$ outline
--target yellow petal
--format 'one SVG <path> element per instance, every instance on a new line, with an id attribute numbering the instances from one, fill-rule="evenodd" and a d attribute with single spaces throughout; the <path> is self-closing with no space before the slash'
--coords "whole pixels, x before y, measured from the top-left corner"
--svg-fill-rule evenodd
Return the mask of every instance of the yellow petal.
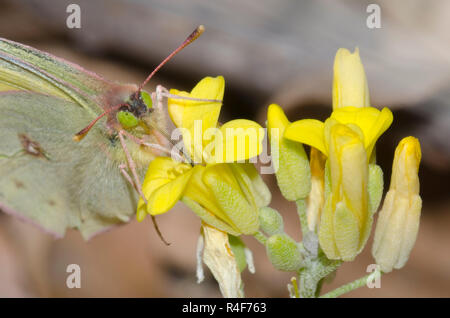
<path id="1" fill-rule="evenodd" d="M 257 123 L 253 121 L 244 119 L 238 119 L 227 122 L 219 128 L 223 137 L 222 154 L 216 150 L 214 158 L 216 163 L 225 162 L 239 162 L 258 156 L 262 150 L 262 142 L 264 138 L 264 129 Z M 215 146 L 220 147 L 220 143 Z"/>
<path id="2" fill-rule="evenodd" d="M 168 98 L 168 111 L 171 118 L 177 128 L 186 128 L 187 130 L 183 132 L 183 140 L 189 140 L 190 141 L 186 147 L 192 156 L 194 153 L 194 147 L 196 147 L 196 154 L 201 159 L 203 143 L 203 133 L 206 129 L 216 127 L 221 108 L 221 102 L 216 102 L 194 101 L 191 100 Z M 217 78 L 207 77 L 201 80 L 194 88 L 191 93 L 181 92 L 175 89 L 171 89 L 169 93 L 181 96 L 205 99 L 214 99 L 223 100 L 225 82 L 222 76 L 215 77 Z M 194 131 L 196 121 L 198 121 L 200 129 Z"/>
<path id="3" fill-rule="evenodd" d="M 365 145 L 369 159 L 375 146 L 376 142 L 383 133 L 389 128 L 393 121 L 393 116 L 391 111 L 387 108 L 383 108 L 378 117 L 365 137 Z"/>
<path id="4" fill-rule="evenodd" d="M 170 158 L 166 157 L 156 157 L 150 164 L 147 171 L 142 187 L 142 191 L 147 200 L 152 196 L 155 191 L 160 188 L 169 183 L 173 180 L 178 176 L 191 169 L 190 165 L 185 164 L 175 161 Z M 142 221 L 147 213 L 145 204 L 141 197 L 138 203 L 137 213 L 137 217 L 138 221 Z"/>
<path id="5" fill-rule="evenodd" d="M 364 137 L 364 144 L 369 158 L 377 140 L 389 127 L 394 119 L 392 113 L 388 108 L 384 108 L 380 111 L 373 107 L 367 107 L 361 108 L 353 107 L 345 107 L 334 110 L 330 117 L 343 124 L 355 124 L 362 130 Z"/>
<path id="6" fill-rule="evenodd" d="M 191 169 L 186 172 L 178 176 L 173 180 L 163 185 L 158 188 L 152 193 L 148 199 L 147 210 L 151 215 L 156 215 L 164 213 L 168 211 L 179 201 L 185 190 L 194 169 Z"/>
<path id="7" fill-rule="evenodd" d="M 169 115 L 175 126 L 179 128 L 184 126 L 183 125 L 183 121 L 185 108 L 188 107 L 188 102 L 190 102 L 189 100 L 179 99 L 175 99 L 169 98 L 168 101 L 168 111 Z M 179 95 L 177 96 L 186 97 L 191 97 L 189 93 L 184 91 L 180 91 L 176 89 L 170 89 L 170 94 Z"/>
<path id="8" fill-rule="evenodd" d="M 402 139 L 396 149 L 394 158 L 390 188 L 396 190 L 403 195 L 407 196 L 419 194 L 419 184 L 418 171 L 421 158 L 421 153 L 420 144 L 417 138 L 410 136 Z"/>
<path id="9" fill-rule="evenodd" d="M 341 107 L 349 106 L 360 107 L 366 107 L 370 106 L 370 102 L 368 86 L 364 68 L 361 62 L 358 47 L 353 54 L 349 50 L 341 48 L 337 51 L 334 63 L 333 95 L 333 109 L 337 109 Z"/>
<path id="10" fill-rule="evenodd" d="M 348 127 L 341 124 L 337 124 L 331 130 L 330 157 L 329 155 L 331 176 L 332 190 L 335 200 L 333 208 L 337 202 L 344 201 L 347 208 L 354 213 L 359 222 L 360 228 L 362 228 L 366 221 L 368 216 L 368 206 L 367 191 L 368 169 L 367 158 L 364 146 L 358 134 Z"/>
<path id="11" fill-rule="evenodd" d="M 267 125 L 269 138 L 271 138 L 272 130 L 273 129 L 279 129 L 279 131 L 278 136 L 282 137 L 285 129 L 290 123 L 280 106 L 276 104 L 272 104 L 268 106 L 268 110 L 267 119 L 268 117 Z"/>
<path id="12" fill-rule="evenodd" d="M 217 102 L 191 101 L 193 100 L 176 99 L 168 98 L 168 111 L 171 118 L 176 126 L 179 127 L 189 128 L 193 126 L 193 120 L 204 120 L 203 124 L 205 129 L 216 126 L 221 107 L 221 103 Z M 169 93 L 181 96 L 205 99 L 213 99 L 222 100 L 224 92 L 225 82 L 222 76 L 215 77 L 217 78 L 206 77 L 197 84 L 190 93 L 185 92 L 181 92 L 175 89 L 171 89 Z"/>
<path id="13" fill-rule="evenodd" d="M 287 127 L 283 136 L 288 139 L 312 146 L 319 150 L 326 155 L 328 155 L 324 140 L 324 123 L 318 120 L 312 119 L 307 119 L 294 122 Z"/>

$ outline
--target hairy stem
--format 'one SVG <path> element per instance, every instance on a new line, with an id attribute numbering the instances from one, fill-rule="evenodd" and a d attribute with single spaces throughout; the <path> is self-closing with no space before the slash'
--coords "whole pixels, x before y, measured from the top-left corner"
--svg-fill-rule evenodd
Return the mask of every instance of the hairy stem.
<path id="1" fill-rule="evenodd" d="M 267 240 L 267 237 L 261 232 L 260 231 L 256 232 L 253 236 L 262 244 L 265 245 Z"/>
<path id="2" fill-rule="evenodd" d="M 319 297 L 322 298 L 335 298 L 351 291 L 364 286 L 375 279 L 379 278 L 379 277 L 382 273 L 381 271 L 377 270 L 375 270 L 375 271 L 354 281 L 340 287 L 336 289 L 321 296 Z"/>
<path id="3" fill-rule="evenodd" d="M 297 212 L 300 220 L 301 227 L 303 238 L 309 231 L 306 210 L 306 203 L 305 199 L 300 199 L 296 201 L 297 208 Z"/>

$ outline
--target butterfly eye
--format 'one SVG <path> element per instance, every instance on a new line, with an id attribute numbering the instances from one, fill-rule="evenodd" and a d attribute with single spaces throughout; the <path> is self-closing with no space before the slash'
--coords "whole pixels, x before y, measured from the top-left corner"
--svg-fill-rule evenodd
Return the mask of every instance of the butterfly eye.
<path id="1" fill-rule="evenodd" d="M 140 96 L 142 100 L 148 108 L 152 108 L 152 101 L 151 97 L 147 92 L 143 91 L 141 91 L 140 94 Z"/>
<path id="2" fill-rule="evenodd" d="M 135 127 L 139 124 L 139 120 L 131 113 L 127 111 L 119 111 L 117 114 L 117 120 L 119 121 L 123 128 L 128 129 L 134 128 Z"/>

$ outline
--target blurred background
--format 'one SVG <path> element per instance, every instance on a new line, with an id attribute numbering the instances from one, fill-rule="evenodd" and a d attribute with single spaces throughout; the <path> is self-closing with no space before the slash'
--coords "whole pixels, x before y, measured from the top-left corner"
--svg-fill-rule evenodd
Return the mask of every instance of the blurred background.
<path id="1" fill-rule="evenodd" d="M 402 137 L 415 134 L 421 141 L 423 156 L 420 172 L 423 209 L 418 239 L 406 267 L 382 277 L 380 289 L 361 288 L 345 296 L 350 297 L 450 297 L 450 32 L 450 2 L 443 0 L 417 1 L 350 1 L 242 0 L 238 1 L 172 0 L 93 0 L 64 1 L 0 0 L 0 36 L 30 45 L 64 58 L 115 81 L 138 83 L 198 25 L 205 24 L 205 34 L 166 65 L 148 85 L 147 90 L 153 90 L 157 84 L 189 91 L 203 76 L 223 75 L 227 82 L 221 121 L 239 117 L 253 119 L 264 125 L 267 106 L 273 102 L 282 105 L 291 120 L 308 117 L 324 120 L 330 114 L 333 58 L 338 47 L 359 48 L 368 79 L 372 104 L 377 107 L 389 106 L 394 111 L 394 123 L 379 141 L 377 158 L 385 173 L 385 184 L 388 185 L 394 149 Z M 218 286 L 208 271 L 204 283 L 197 285 L 195 275 L 195 251 L 200 225 L 198 218 L 181 204 L 170 212 L 157 218 L 160 227 L 171 246 L 165 247 L 155 233 L 150 222 L 139 223 L 135 221 L 98 236 L 86 243 L 76 231 L 69 231 L 64 239 L 56 240 L 30 225 L 0 212 L 0 297 L 220 297 Z M 256 274 L 243 273 L 246 295 L 250 297 L 288 297 L 287 284 L 292 274 L 277 272 L 268 261 L 263 247 L 250 237 L 244 239 L 255 255 Z M 364 275 L 368 265 L 373 263 L 370 240 L 364 251 L 352 262 L 346 263 L 339 269 L 333 282 L 324 286 L 325 292 Z M 282 199 L 273 176 L 267 175 L 266 180 L 273 192 L 272 206 L 282 212 L 288 233 L 299 240 L 299 224 L 294 205 Z M 367 6 L 375 2 L 381 7 L 381 29 L 370 29 L 366 26 Z M 80 289 L 68 289 L 66 267 L 71 263 L 80 264 L 82 277 Z M 72 2 L 81 6 L 81 29 L 68 29 L 66 8 Z"/>

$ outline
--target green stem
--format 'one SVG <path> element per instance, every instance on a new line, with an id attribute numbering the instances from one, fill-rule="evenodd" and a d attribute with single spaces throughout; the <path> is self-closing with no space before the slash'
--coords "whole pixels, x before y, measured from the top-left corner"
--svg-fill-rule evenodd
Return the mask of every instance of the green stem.
<path id="1" fill-rule="evenodd" d="M 294 289 L 295 297 L 296 298 L 300 298 L 298 285 L 297 283 L 297 279 L 294 277 L 292 277 L 291 280 L 292 285 Z"/>
<path id="2" fill-rule="evenodd" d="M 325 277 L 321 279 L 318 283 L 316 288 L 315 295 L 316 298 L 320 296 L 320 294 L 323 284 L 325 280 Z"/>
<path id="3" fill-rule="evenodd" d="M 305 199 L 300 199 L 296 201 L 297 208 L 297 212 L 300 220 L 301 228 L 303 236 L 304 237 L 309 231 L 307 218 L 306 207 L 306 203 Z"/>
<path id="4" fill-rule="evenodd" d="M 262 244 L 265 245 L 267 240 L 267 237 L 261 232 L 259 231 L 252 235 Z"/>
<path id="5" fill-rule="evenodd" d="M 367 285 L 368 282 L 373 280 L 377 276 L 382 274 L 382 272 L 378 270 L 375 270 L 375 271 L 367 275 L 347 284 L 340 287 L 336 289 L 321 296 L 319 297 L 322 298 L 335 298 L 351 291 L 364 286 Z"/>

